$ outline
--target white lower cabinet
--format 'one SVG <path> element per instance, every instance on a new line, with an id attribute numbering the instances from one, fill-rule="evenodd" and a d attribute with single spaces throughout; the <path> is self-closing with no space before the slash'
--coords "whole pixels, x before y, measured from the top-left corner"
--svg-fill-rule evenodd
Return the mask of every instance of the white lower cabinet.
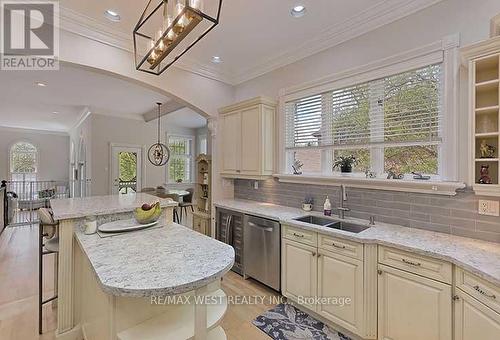
<path id="1" fill-rule="evenodd" d="M 328 320 L 343 327 L 356 334 L 362 334 L 363 306 L 363 262 L 352 258 L 329 252 L 320 251 L 318 259 L 318 296 L 323 299 L 317 307 L 317 312 L 322 316 Z"/>
<path id="2" fill-rule="evenodd" d="M 379 265 L 378 294 L 378 339 L 383 340 L 452 340 L 452 298 L 451 285 L 384 265 Z"/>
<path id="3" fill-rule="evenodd" d="M 496 340 L 500 339 L 500 314 L 467 294 L 457 289 L 455 308 L 455 340 Z"/>
<path id="4" fill-rule="evenodd" d="M 282 291 L 283 295 L 301 304 L 314 311 L 316 310 L 316 305 L 307 303 L 306 298 L 317 297 L 317 252 L 316 248 L 286 239 L 283 239 L 282 244 Z"/>

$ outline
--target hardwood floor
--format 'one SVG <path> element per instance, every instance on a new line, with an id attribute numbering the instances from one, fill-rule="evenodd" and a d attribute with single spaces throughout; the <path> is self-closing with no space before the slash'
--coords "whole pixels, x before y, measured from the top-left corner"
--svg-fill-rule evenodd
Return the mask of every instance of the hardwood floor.
<path id="1" fill-rule="evenodd" d="M 37 328 L 38 261 L 37 240 L 38 226 L 7 228 L 0 236 L 0 339 L 10 340 L 55 339 L 56 319 L 56 310 L 50 303 L 44 306 L 43 335 L 39 336 Z M 245 280 L 236 273 L 230 272 L 224 278 L 222 284 L 224 290 L 233 303 L 229 305 L 228 310 L 222 324 L 229 340 L 264 340 L 269 338 L 252 324 L 252 319 L 274 306 L 271 297 L 279 295 L 272 290 L 251 279 Z M 53 256 L 44 256 L 44 265 L 46 270 L 44 276 L 44 295 L 47 297 L 52 295 Z M 256 296 L 262 297 L 265 303 L 259 304 L 242 304 L 244 298 L 251 302 L 260 301 Z"/>
<path id="2" fill-rule="evenodd" d="M 56 327 L 56 310 L 50 302 L 44 306 L 43 320 L 44 334 L 39 336 L 37 327 L 38 321 L 38 225 L 32 227 L 28 226 L 6 228 L 0 237 L 0 339 L 17 340 L 46 339 L 54 339 L 54 331 Z M 44 297 L 50 297 L 53 293 L 53 255 L 44 256 L 45 273 L 44 278 Z"/>

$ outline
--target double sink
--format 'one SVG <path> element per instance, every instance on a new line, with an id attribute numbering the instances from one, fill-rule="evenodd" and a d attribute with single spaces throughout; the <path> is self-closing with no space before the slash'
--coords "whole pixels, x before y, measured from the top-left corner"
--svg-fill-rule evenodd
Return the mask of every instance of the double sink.
<path id="1" fill-rule="evenodd" d="M 323 227 L 335 229 L 349 232 L 354 233 L 359 233 L 369 228 L 369 226 L 343 221 L 338 221 L 313 215 L 309 215 L 301 217 L 292 219 L 294 220 L 311 224 L 318 225 Z"/>

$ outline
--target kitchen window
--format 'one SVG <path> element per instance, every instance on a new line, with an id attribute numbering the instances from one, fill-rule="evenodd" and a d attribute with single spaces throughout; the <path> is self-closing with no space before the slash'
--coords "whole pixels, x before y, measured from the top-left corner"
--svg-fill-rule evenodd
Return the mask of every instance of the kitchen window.
<path id="1" fill-rule="evenodd" d="M 357 163 L 353 169 L 354 175 L 364 176 L 365 170 L 370 170 L 382 178 L 390 171 L 407 175 L 413 172 L 420 172 L 438 178 L 440 174 L 440 155 L 442 143 L 443 97 L 443 63 L 438 63 L 382 78 L 312 95 L 285 103 L 285 136 L 286 172 L 290 173 L 293 162 L 298 159 L 304 164 L 302 170 L 304 174 L 334 175 L 339 169 L 332 170 L 333 161 L 338 157 L 352 155 L 356 157 Z"/>
<path id="2" fill-rule="evenodd" d="M 194 163 L 193 160 L 193 136 L 168 136 L 168 145 L 171 154 L 167 169 L 167 183 L 192 183 L 192 168 Z"/>

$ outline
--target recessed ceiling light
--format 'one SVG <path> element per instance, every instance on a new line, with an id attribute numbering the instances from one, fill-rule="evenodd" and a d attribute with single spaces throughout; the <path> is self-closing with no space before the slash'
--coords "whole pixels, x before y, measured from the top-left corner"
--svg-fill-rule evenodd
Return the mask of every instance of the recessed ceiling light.
<path id="1" fill-rule="evenodd" d="M 36 83 L 35 81 L 35 85 L 41 87 L 45 87 L 48 85 L 45 83 L 41 82 L 37 81 Z"/>
<path id="2" fill-rule="evenodd" d="M 222 59 L 218 56 L 213 56 L 211 59 L 212 63 L 217 63 L 215 64 L 222 63 Z"/>
<path id="3" fill-rule="evenodd" d="M 296 18 L 298 18 L 304 16 L 306 12 L 306 7 L 302 5 L 296 5 L 298 6 L 294 6 L 291 11 L 291 15 Z"/>
<path id="4" fill-rule="evenodd" d="M 104 12 L 104 16 L 108 19 L 114 22 L 119 22 L 121 19 L 120 15 L 115 11 L 110 9 L 109 9 Z"/>
<path id="5" fill-rule="evenodd" d="M 59 114 L 59 112 L 58 111 L 54 111 L 51 113 L 55 114 Z"/>

